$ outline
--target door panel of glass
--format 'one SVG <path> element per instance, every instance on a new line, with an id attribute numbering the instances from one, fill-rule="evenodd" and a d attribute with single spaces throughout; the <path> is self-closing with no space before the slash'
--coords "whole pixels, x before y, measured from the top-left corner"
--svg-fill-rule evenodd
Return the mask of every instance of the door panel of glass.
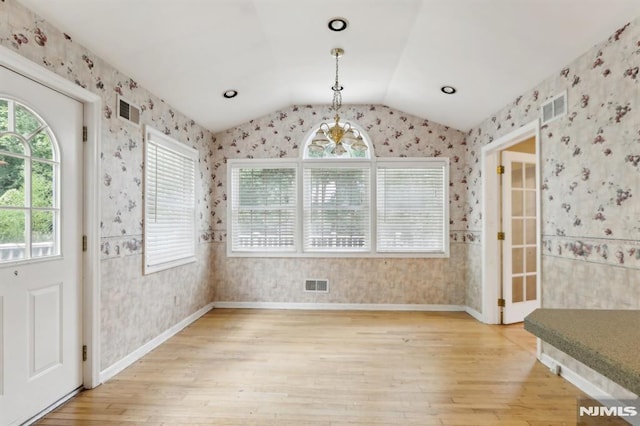
<path id="1" fill-rule="evenodd" d="M 505 169 L 502 178 L 502 228 L 506 235 L 505 239 L 502 244 L 503 262 L 503 296 L 505 303 L 503 322 L 510 323 L 523 321 L 524 317 L 536 307 L 538 302 L 537 276 L 538 250 L 537 207 L 536 209 L 537 193 L 535 155 L 515 152 L 502 151 L 502 163 Z"/>

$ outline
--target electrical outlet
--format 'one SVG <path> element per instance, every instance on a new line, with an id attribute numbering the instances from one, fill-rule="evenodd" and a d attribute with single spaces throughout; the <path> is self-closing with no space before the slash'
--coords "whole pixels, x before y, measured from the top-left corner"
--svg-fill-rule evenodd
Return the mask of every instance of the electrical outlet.
<path id="1" fill-rule="evenodd" d="M 174 295 L 174 306 L 178 306 L 178 299 L 177 295 Z"/>

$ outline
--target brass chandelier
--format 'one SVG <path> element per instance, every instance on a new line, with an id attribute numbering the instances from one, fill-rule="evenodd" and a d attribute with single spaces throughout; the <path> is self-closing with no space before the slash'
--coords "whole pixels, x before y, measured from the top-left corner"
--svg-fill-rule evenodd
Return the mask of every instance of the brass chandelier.
<path id="1" fill-rule="evenodd" d="M 335 121 L 332 125 L 325 122 L 321 123 L 309 147 L 310 156 L 315 157 L 331 156 L 344 157 L 363 157 L 368 147 L 364 141 L 361 133 L 348 122 L 340 123 L 339 111 L 342 105 L 342 93 L 343 87 L 339 82 L 339 58 L 343 56 L 344 52 L 343 48 L 335 48 L 331 50 L 331 55 L 335 57 L 336 62 L 335 71 L 335 80 L 334 84 L 331 88 L 333 92 L 332 108 L 335 112 Z"/>

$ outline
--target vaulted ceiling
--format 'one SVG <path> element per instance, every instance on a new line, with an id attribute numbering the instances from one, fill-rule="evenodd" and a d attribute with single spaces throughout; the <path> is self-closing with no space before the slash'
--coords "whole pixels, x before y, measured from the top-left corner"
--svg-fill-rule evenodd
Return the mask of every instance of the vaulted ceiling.
<path id="1" fill-rule="evenodd" d="M 346 55 L 339 61 L 344 104 L 382 104 L 462 130 L 469 129 L 607 37 L 640 14 L 640 0 L 46 0 L 18 0 L 178 110 L 215 132 L 294 104 L 330 104 L 336 63 L 330 52 L 333 47 L 343 47 Z M 326 25 L 332 17 L 345 17 L 350 25 L 344 32 L 331 32 Z M 221 94 L 230 88 L 240 92 L 235 99 L 225 99 Z M 440 90 L 443 85 L 455 86 L 457 94 L 445 95 Z"/>

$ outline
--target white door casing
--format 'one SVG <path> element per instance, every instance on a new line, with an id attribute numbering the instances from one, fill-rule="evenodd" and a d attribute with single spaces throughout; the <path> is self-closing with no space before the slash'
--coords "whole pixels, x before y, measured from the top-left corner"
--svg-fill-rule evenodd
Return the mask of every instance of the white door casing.
<path id="1" fill-rule="evenodd" d="M 59 227 L 60 255 L 47 258 L 0 263 L 0 361 L 0 424 L 17 424 L 26 420 L 81 386 L 82 378 L 82 248 L 81 240 L 83 217 L 82 213 L 83 151 L 82 142 L 83 104 L 21 76 L 0 66 L 0 97 L 12 99 L 32 109 L 50 128 L 57 141 L 60 166 L 60 181 L 58 185 L 60 201 Z"/>
<path id="2" fill-rule="evenodd" d="M 84 312 L 83 325 L 84 343 L 87 347 L 87 359 L 84 363 L 84 387 L 89 389 L 100 385 L 100 274 L 100 218 L 101 206 L 100 194 L 101 130 L 103 103 L 101 96 L 90 91 L 17 53 L 7 47 L 0 45 L 0 65 L 13 70 L 28 78 L 84 103 L 84 125 L 87 129 L 87 140 L 84 144 L 84 216 L 83 221 L 84 233 L 87 237 L 87 248 L 84 254 L 84 265 L 83 308 Z"/>
<path id="3" fill-rule="evenodd" d="M 482 265 L 482 277 L 481 290 L 482 298 L 481 305 L 482 311 L 480 315 L 482 322 L 490 324 L 499 324 L 501 320 L 501 309 L 498 305 L 498 300 L 501 296 L 501 259 L 500 241 L 496 238 L 497 232 L 501 230 L 500 189 L 499 176 L 495 171 L 500 162 L 500 152 L 531 137 L 535 137 L 536 167 L 536 174 L 538 181 L 540 174 L 540 131 L 539 120 L 536 119 L 489 143 L 481 148 L 481 189 L 482 235 L 481 241 L 482 247 L 481 261 Z M 542 272 L 540 268 L 540 246 L 541 236 L 538 232 L 538 282 L 542 282 Z M 540 212 L 540 195 L 538 189 L 537 204 L 537 211 Z M 538 229 L 540 229 L 540 214 L 537 214 Z M 544 295 L 540 293 L 540 303 Z"/>
<path id="4" fill-rule="evenodd" d="M 539 295 L 537 253 L 538 249 L 537 204 L 536 155 L 518 152 L 504 151 L 501 154 L 504 171 L 502 178 L 502 229 L 506 237 L 502 243 L 502 296 L 505 302 L 503 313 L 503 324 L 509 324 L 523 321 L 526 316 L 539 306 Z"/>

